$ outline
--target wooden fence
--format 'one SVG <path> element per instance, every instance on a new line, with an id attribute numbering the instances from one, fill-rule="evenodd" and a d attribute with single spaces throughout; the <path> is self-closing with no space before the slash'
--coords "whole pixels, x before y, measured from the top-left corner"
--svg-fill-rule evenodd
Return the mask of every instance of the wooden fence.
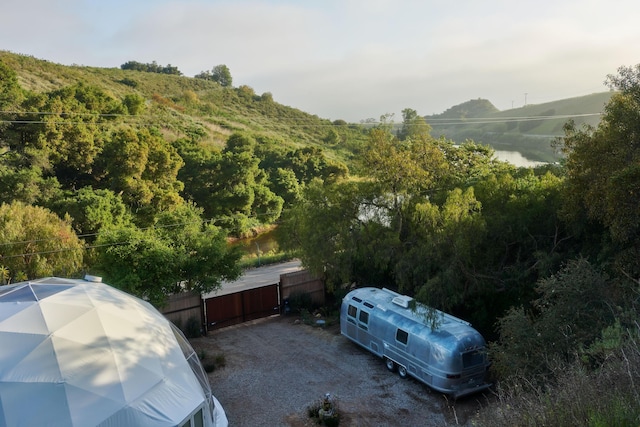
<path id="1" fill-rule="evenodd" d="M 204 315 L 202 305 L 202 299 L 200 293 L 196 292 L 185 292 L 178 294 L 173 294 L 169 296 L 167 305 L 159 310 L 164 316 L 184 331 L 184 329 L 191 318 L 195 318 L 200 326 L 204 323 Z"/>
<path id="2" fill-rule="evenodd" d="M 310 271 L 304 270 L 288 273 L 287 273 L 280 276 L 280 294 L 281 302 L 296 294 L 306 294 L 310 296 L 313 304 L 319 306 L 325 305 L 325 289 L 323 281 L 311 275 Z"/>
<path id="3" fill-rule="evenodd" d="M 191 319 L 195 318 L 204 331 L 216 329 L 276 314 L 281 314 L 283 301 L 293 295 L 308 294 L 313 304 L 319 306 L 325 304 L 325 289 L 322 280 L 315 278 L 305 270 L 280 275 L 280 283 L 270 284 L 229 294 L 214 297 L 203 300 L 201 294 L 193 292 L 171 295 L 167 305 L 160 310 L 166 317 L 184 331 Z"/>
<path id="4" fill-rule="evenodd" d="M 256 288 L 240 291 L 234 293 L 205 299 L 207 330 L 217 329 L 252 320 L 280 313 L 280 301 L 278 293 L 278 284 L 272 284 Z"/>

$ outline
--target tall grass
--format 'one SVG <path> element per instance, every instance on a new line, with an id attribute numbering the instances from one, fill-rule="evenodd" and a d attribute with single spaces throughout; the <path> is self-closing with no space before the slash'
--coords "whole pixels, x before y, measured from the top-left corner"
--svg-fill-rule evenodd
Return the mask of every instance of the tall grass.
<path id="1" fill-rule="evenodd" d="M 557 364 L 554 370 L 555 383 L 542 386 L 537 386 L 524 377 L 517 378 L 506 385 L 499 386 L 496 391 L 497 403 L 490 405 L 481 412 L 473 424 L 483 426 L 509 427 L 518 426 L 544 426 L 551 427 L 582 426 L 594 427 L 617 426 L 640 426 L 640 393 L 637 388 L 640 383 L 640 341 L 636 330 L 635 336 L 629 338 L 624 345 L 608 355 L 606 359 L 594 370 L 586 368 L 578 359 L 572 364 L 562 363 Z"/>

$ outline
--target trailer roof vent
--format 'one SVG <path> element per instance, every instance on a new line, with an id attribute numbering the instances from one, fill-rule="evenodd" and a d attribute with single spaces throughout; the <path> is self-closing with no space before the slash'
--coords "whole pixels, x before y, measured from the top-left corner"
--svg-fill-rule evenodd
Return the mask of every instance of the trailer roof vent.
<path id="1" fill-rule="evenodd" d="M 405 295 L 401 295 L 394 297 L 392 300 L 393 303 L 399 306 L 404 308 L 408 308 L 410 302 L 413 298 L 410 297 Z"/>

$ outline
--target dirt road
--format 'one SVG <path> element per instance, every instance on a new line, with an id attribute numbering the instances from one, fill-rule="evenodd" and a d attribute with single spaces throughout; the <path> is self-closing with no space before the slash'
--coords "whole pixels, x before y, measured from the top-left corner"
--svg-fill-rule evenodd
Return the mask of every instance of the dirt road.
<path id="1" fill-rule="evenodd" d="M 307 408 L 329 392 L 337 401 L 342 416 L 340 426 L 437 426 L 470 425 L 469 419 L 487 399 L 485 395 L 476 395 L 454 402 L 443 395 L 412 379 L 400 379 L 397 374 L 387 371 L 382 361 L 340 335 L 338 325 L 324 329 L 301 324 L 293 317 L 274 317 L 210 332 L 207 337 L 191 340 L 196 351 L 204 350 L 209 358 L 223 354 L 227 365 L 210 373 L 209 378 L 214 394 L 224 407 L 231 427 L 283 426 L 296 427 L 315 425 L 308 419 Z"/>

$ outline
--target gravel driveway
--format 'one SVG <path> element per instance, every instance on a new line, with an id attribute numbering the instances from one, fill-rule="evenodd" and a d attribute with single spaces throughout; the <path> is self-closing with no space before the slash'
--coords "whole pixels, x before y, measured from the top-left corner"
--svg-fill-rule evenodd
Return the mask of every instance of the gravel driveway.
<path id="1" fill-rule="evenodd" d="M 340 426 L 436 426 L 469 425 L 469 419 L 488 398 L 481 394 L 459 400 L 455 403 L 443 395 L 412 379 L 403 379 L 388 371 L 381 360 L 341 336 L 337 325 L 325 329 L 302 324 L 293 317 L 280 317 L 276 316 L 211 332 L 206 336 L 191 341 L 196 351 L 205 351 L 209 359 L 224 354 L 226 365 L 211 372 L 209 378 L 214 394 L 224 407 L 231 427 L 284 426 L 295 427 L 316 425 L 307 417 L 307 408 L 329 393 L 336 398 L 342 416 Z"/>

